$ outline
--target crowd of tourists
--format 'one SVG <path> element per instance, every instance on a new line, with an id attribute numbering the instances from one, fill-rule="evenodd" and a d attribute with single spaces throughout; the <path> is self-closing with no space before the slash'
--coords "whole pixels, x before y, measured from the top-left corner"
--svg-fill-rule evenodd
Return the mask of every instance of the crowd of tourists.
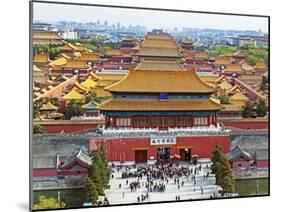
<path id="1" fill-rule="evenodd" d="M 129 186 L 131 192 L 134 192 L 141 188 L 145 187 L 148 192 L 165 192 L 167 183 L 171 182 L 177 185 L 178 189 L 181 189 L 185 183 L 184 179 L 193 181 L 195 187 L 196 183 L 196 177 L 202 169 L 202 165 L 201 164 L 195 167 L 189 166 L 180 166 L 176 164 L 167 162 L 168 163 L 162 163 L 150 164 L 135 166 L 137 165 L 129 166 L 114 166 L 114 170 L 118 172 L 122 171 L 121 176 L 124 179 L 126 179 L 126 186 Z M 207 172 L 203 174 L 204 179 L 208 178 L 210 173 Z M 135 179 L 129 183 L 129 179 Z M 119 183 L 119 188 L 123 187 Z M 114 172 L 111 176 L 114 177 Z M 201 188 L 201 193 L 203 193 L 202 190 Z M 208 165 L 205 166 L 208 168 Z M 142 199 L 140 196 L 140 200 Z"/>

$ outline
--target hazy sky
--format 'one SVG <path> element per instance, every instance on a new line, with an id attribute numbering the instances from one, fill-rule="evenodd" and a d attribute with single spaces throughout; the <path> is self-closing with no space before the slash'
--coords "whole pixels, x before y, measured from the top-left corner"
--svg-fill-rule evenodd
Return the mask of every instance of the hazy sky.
<path id="1" fill-rule="evenodd" d="M 59 21 L 93 22 L 98 20 L 103 21 L 107 20 L 109 25 L 116 24 L 118 21 L 122 25 L 126 26 L 130 24 L 144 26 L 151 30 L 151 29 L 156 28 L 173 29 L 175 26 L 182 30 L 182 27 L 199 28 L 229 29 L 242 30 L 257 30 L 261 29 L 264 33 L 268 31 L 268 22 L 267 18 L 259 17 L 236 16 L 230 15 L 220 15 L 208 14 L 192 13 L 180 12 L 158 11 L 118 8 L 98 7 L 92 6 L 70 5 L 59 4 L 37 3 L 35 1 L 33 12 L 34 20 L 39 20 L 48 22 Z"/>

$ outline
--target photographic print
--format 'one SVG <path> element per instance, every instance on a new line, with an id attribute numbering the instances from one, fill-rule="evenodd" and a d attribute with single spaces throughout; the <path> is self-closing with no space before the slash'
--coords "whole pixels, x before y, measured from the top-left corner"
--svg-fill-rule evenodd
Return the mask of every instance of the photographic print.
<path id="1" fill-rule="evenodd" d="M 269 194 L 269 17 L 261 15 L 231 14 L 203 12 L 67 3 L 32 1 L 30 5 L 31 22 L 30 26 L 31 94 L 31 112 L 32 133 L 30 142 L 31 174 L 31 210 L 42 210 L 143 204 L 265 196 Z"/>

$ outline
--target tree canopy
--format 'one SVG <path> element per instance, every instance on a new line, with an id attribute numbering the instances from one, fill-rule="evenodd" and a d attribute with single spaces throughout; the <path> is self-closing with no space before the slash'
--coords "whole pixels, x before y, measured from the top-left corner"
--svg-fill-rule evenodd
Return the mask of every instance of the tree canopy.
<path id="1" fill-rule="evenodd" d="M 45 127 L 44 129 L 40 124 L 33 124 L 33 134 L 44 134 L 46 131 Z"/>
<path id="2" fill-rule="evenodd" d="M 243 108 L 242 115 L 243 118 L 249 118 L 255 116 L 254 110 L 254 106 L 253 102 L 249 101 L 247 101 L 246 104 L 247 105 Z"/>
<path id="3" fill-rule="evenodd" d="M 224 193 L 233 193 L 235 190 L 235 181 L 234 181 L 231 167 L 226 157 L 223 152 L 223 150 L 221 146 L 217 145 L 215 150 L 213 151 L 213 155 L 211 159 L 212 161 L 211 171 L 215 174 L 216 180 L 216 184 L 221 186 L 223 190 Z"/>
<path id="4" fill-rule="evenodd" d="M 100 195 L 104 195 L 104 190 L 106 189 L 109 182 L 110 176 L 107 160 L 106 151 L 105 147 L 102 145 L 96 150 L 92 151 L 91 155 L 92 159 L 92 164 L 89 166 L 88 171 L 88 175 L 89 179 L 86 182 L 85 187 L 87 196 L 89 201 L 96 202 L 92 201 L 96 198 L 95 196 L 95 192 L 92 190 L 96 190 L 97 194 Z M 92 195 L 94 197 L 89 197 Z"/>
<path id="5" fill-rule="evenodd" d="M 84 109 L 82 107 L 82 102 L 74 100 L 71 100 L 67 105 L 65 111 L 64 110 L 64 115 L 65 119 L 71 119 L 71 117 L 76 116 L 83 115 L 84 113 Z"/>
<path id="6" fill-rule="evenodd" d="M 60 202 L 60 203 L 54 198 L 48 198 L 44 196 L 39 196 L 38 201 L 38 202 L 33 205 L 33 210 L 48 209 L 65 208 L 66 204 L 64 202 Z"/>
<path id="7" fill-rule="evenodd" d="M 96 204 L 98 200 L 98 194 L 96 186 L 92 180 L 88 177 L 86 179 L 85 187 L 86 197 L 87 201 L 89 201 L 93 203 L 94 204 Z"/>
<path id="8" fill-rule="evenodd" d="M 257 104 L 256 111 L 257 116 L 260 117 L 264 117 L 267 113 L 268 109 L 266 105 L 264 100 L 259 100 Z"/>

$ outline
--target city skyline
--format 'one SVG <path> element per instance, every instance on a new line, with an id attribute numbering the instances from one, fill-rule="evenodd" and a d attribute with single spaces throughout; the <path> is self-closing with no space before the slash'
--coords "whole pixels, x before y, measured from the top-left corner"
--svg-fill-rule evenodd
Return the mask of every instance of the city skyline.
<path id="1" fill-rule="evenodd" d="M 34 6 L 33 16 L 34 20 L 39 20 L 47 22 L 70 21 L 84 23 L 95 22 L 99 19 L 102 23 L 106 20 L 110 26 L 119 23 L 124 26 L 135 25 L 145 26 L 149 30 L 156 28 L 168 29 L 169 30 L 176 28 L 180 30 L 183 28 L 219 29 L 226 30 L 252 30 L 256 31 L 261 30 L 266 33 L 268 32 L 268 19 L 264 17 L 241 16 L 233 15 L 209 14 L 192 12 L 180 12 L 162 11 L 152 10 L 130 9 L 121 8 L 103 7 L 97 6 L 71 5 L 59 4 L 35 3 Z M 79 15 L 83 13 L 83 16 Z M 135 18 L 132 20 L 132 16 Z"/>

